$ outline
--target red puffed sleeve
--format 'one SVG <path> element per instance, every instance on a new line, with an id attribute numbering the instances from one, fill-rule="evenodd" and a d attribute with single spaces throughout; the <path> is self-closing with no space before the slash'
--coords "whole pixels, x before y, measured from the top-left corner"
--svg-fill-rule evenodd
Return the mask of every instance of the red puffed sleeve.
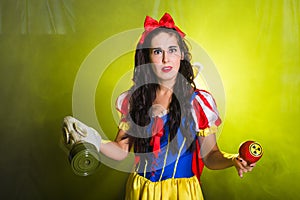
<path id="1" fill-rule="evenodd" d="M 129 100 L 130 96 L 128 91 L 124 92 L 125 93 L 120 94 L 116 101 L 116 108 L 121 114 L 121 119 L 119 125 L 119 129 L 126 131 L 128 130 L 130 126 L 128 120 L 127 122 L 127 117 L 129 110 Z"/>
<path id="2" fill-rule="evenodd" d="M 192 114 L 196 125 L 195 126 L 196 131 L 198 134 L 198 136 L 207 136 L 207 135 L 212 133 L 216 133 L 217 129 L 217 128 L 221 123 L 221 119 L 220 119 L 216 104 L 214 99 L 210 93 L 204 90 L 196 90 L 195 93 L 194 98 L 192 101 Z"/>

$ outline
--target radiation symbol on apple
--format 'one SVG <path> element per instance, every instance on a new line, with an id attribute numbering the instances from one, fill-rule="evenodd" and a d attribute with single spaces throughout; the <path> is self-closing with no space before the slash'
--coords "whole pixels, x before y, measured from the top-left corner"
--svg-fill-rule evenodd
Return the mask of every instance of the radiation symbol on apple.
<path id="1" fill-rule="evenodd" d="M 256 143 L 252 143 L 249 147 L 249 148 L 251 155 L 257 157 L 262 155 L 262 148 L 260 144 Z"/>

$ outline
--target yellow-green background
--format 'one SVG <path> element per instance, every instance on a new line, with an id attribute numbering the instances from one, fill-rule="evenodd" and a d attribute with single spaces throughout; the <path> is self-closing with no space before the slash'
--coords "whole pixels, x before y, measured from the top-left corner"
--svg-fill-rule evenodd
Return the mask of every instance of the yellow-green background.
<path id="1" fill-rule="evenodd" d="M 220 171 L 205 170 L 202 176 L 202 187 L 206 199 L 299 199 L 300 179 L 299 143 L 300 79 L 300 48 L 299 35 L 300 3 L 296 0 L 238 0 L 146 1 L 134 0 L 101 1 L 97 0 L 81 1 L 52 1 L 0 0 L 0 83 L 1 87 L 0 154 L 0 199 L 122 199 L 127 174 L 102 165 L 97 173 L 88 177 L 79 177 L 74 175 L 67 160 L 67 154 L 60 145 L 62 120 L 65 115 L 72 114 L 72 93 L 74 81 L 81 64 L 91 51 L 100 43 L 112 35 L 135 28 L 141 28 L 146 15 L 162 16 L 164 12 L 170 12 L 179 27 L 204 48 L 215 64 L 223 81 L 226 97 L 226 113 L 221 134 L 218 141 L 219 145 L 224 151 L 235 152 L 242 141 L 253 138 L 264 146 L 264 155 L 252 172 L 240 179 L 233 168 Z M 107 91 L 101 86 L 97 93 L 96 104 L 101 125 L 110 139 L 114 138 L 116 127 L 110 108 L 110 81 L 114 82 L 119 77 L 115 75 L 110 78 L 103 79 L 102 86 L 107 84 Z M 116 72 L 120 74 L 131 69 L 133 62 L 126 59 Z M 106 51 L 114 51 L 115 46 Z"/>

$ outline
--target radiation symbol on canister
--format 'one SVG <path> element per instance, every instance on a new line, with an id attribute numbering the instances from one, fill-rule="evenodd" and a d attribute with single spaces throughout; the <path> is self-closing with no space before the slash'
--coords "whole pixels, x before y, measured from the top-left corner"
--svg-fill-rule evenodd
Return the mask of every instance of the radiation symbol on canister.
<path id="1" fill-rule="evenodd" d="M 253 142 L 255 143 L 250 144 L 249 149 L 250 152 L 252 156 L 258 157 L 262 155 L 262 148 L 260 144 Z"/>

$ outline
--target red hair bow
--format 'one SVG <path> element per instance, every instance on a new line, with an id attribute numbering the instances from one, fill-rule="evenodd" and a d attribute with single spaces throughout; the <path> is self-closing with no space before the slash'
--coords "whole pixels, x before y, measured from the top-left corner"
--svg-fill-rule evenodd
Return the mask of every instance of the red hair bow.
<path id="1" fill-rule="evenodd" d="M 157 28 L 162 27 L 172 28 L 176 30 L 180 35 L 182 37 L 186 36 L 185 35 L 185 33 L 184 33 L 176 26 L 175 25 L 174 21 L 170 15 L 171 14 L 165 13 L 162 18 L 158 21 L 148 16 L 147 15 L 144 24 L 144 31 L 140 39 L 139 43 L 142 44 L 144 43 L 144 40 L 147 35 L 152 31 Z"/>

